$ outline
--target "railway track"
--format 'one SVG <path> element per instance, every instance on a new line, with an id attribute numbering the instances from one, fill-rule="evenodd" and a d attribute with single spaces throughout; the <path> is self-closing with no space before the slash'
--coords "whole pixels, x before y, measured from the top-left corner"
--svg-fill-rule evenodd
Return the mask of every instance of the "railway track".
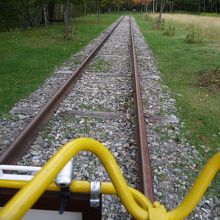
<path id="1" fill-rule="evenodd" d="M 13 115 L 19 122 L 21 126 L 13 122 L 7 128 L 5 132 L 17 134 L 17 130 L 23 130 L 13 142 L 11 138 L 3 144 L 0 160 L 1 164 L 5 163 L 32 166 L 42 166 L 59 148 L 63 144 L 71 139 L 79 137 L 92 137 L 103 143 L 113 154 L 128 184 L 133 187 L 138 188 L 152 201 L 154 200 L 153 188 L 148 146 L 154 174 L 154 189 L 156 200 L 160 201 L 170 209 L 174 208 L 186 192 L 191 180 L 184 174 L 194 167 L 194 157 L 195 147 L 181 143 L 178 138 L 179 132 L 179 120 L 172 114 L 176 111 L 174 107 L 175 101 L 159 84 L 160 77 L 137 26 L 132 18 L 125 16 L 107 30 L 113 30 L 102 35 L 100 41 L 85 49 L 86 53 L 80 53 L 73 57 L 61 68 L 56 71 L 54 78 L 49 78 L 42 90 L 38 91 L 27 100 L 16 106 L 12 109 Z M 83 152 L 75 156 L 74 179 L 94 181 L 109 181 L 109 177 L 100 163 L 91 153 Z M 105 195 L 102 198 L 102 215 L 104 219 L 126 219 L 131 218 L 115 196 Z M 199 211 L 192 215 L 189 219 L 210 219 L 210 209 L 203 200 L 199 206 Z M 82 215 L 87 219 L 98 219 L 101 217 L 91 212 L 89 203 L 83 203 L 87 211 Z M 72 199 L 76 204 L 82 197 L 76 195 Z M 53 206 L 55 194 L 47 200 Z M 52 93 L 56 92 L 51 100 L 48 90 Z M 84 200 L 88 201 L 89 197 L 85 196 Z M 39 112 L 39 106 L 44 106 Z M 32 110 L 28 107 L 31 102 Z M 8 123 L 0 122 L 3 126 Z M 75 207 L 81 207 L 81 203 Z"/>
<path id="2" fill-rule="evenodd" d="M 141 188 L 145 195 L 153 201 L 153 194 L 150 163 L 147 147 L 146 127 L 141 96 L 141 90 L 135 51 L 135 44 L 133 35 L 132 20 L 127 16 L 121 18 L 87 57 L 53 96 L 10 145 L 0 156 L 0 160 L 1 164 L 13 164 L 42 166 L 55 152 L 59 147 L 59 145 L 73 138 L 80 136 L 90 136 L 104 143 L 110 150 L 116 158 L 128 183 L 133 186 Z M 75 174 L 76 179 L 84 179 L 104 181 L 108 180 L 108 177 L 97 159 L 89 153 L 83 153 L 78 155 L 75 161 Z M 118 216 L 128 218 L 127 214 L 116 199 L 106 195 L 103 199 L 103 215 L 108 216 L 110 212 L 114 212 L 112 217 Z"/>

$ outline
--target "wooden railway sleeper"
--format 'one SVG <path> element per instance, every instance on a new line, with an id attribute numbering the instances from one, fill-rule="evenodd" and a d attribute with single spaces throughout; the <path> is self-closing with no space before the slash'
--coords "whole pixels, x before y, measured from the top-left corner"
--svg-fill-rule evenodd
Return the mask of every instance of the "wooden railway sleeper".
<path id="1" fill-rule="evenodd" d="M 164 206 L 157 202 L 152 203 L 141 193 L 135 189 L 128 186 L 125 181 L 114 158 L 108 150 L 99 142 L 88 138 L 78 138 L 66 144 L 41 168 L 26 168 L 31 171 L 35 171 L 39 170 L 33 178 L 27 177 L 23 181 L 16 179 L 14 180 L 0 179 L 0 188 L 21 188 L 18 192 L 0 211 L 0 219 L 20 219 L 32 206 L 39 198 L 44 191 L 59 191 L 60 187 L 53 182 L 54 179 L 65 165 L 73 157 L 80 151 L 85 150 L 94 153 L 100 160 L 104 166 L 110 177 L 111 183 L 102 182 L 99 186 L 96 185 L 93 197 L 97 206 L 97 199 L 99 196 L 99 192 L 102 194 L 117 194 L 123 204 L 128 211 L 135 219 L 156 220 L 178 220 L 183 219 L 188 216 L 198 203 L 208 187 L 210 183 L 220 168 L 220 152 L 214 155 L 207 163 L 202 170 L 189 192 L 177 208 L 171 211 L 167 211 Z M 77 181 L 71 180 L 71 183 L 69 180 L 69 189 L 71 192 L 90 193 L 92 187 L 89 182 L 83 181 Z"/>

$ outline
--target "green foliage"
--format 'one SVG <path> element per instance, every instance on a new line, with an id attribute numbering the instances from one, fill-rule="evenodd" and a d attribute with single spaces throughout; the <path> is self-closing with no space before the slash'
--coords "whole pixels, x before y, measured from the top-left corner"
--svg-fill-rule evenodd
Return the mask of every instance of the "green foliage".
<path id="1" fill-rule="evenodd" d="M 100 60 L 97 60 L 88 66 L 89 71 L 94 72 L 107 72 L 109 70 L 109 66 L 110 64 L 108 62 L 103 59 L 98 59 Z"/>
<path id="2" fill-rule="evenodd" d="M 167 29 L 165 26 L 165 32 L 164 30 L 163 35 L 170 36 L 174 36 L 175 35 L 175 31 L 176 29 L 174 25 L 168 25 Z"/>
<path id="3" fill-rule="evenodd" d="M 185 42 L 190 44 L 195 43 L 201 43 L 203 39 L 202 38 L 201 32 L 197 26 L 195 25 L 191 25 L 189 28 L 188 32 L 186 36 Z"/>
<path id="4" fill-rule="evenodd" d="M 44 6 L 47 12 L 47 16 L 48 20 L 63 20 L 63 4 L 66 0 L 6 0 L 0 0 L 0 31 L 10 31 L 16 29 L 16 28 L 21 29 L 29 29 L 32 27 L 41 25 L 44 22 L 43 7 Z M 86 2 L 87 12 L 91 13 L 92 10 L 95 11 L 96 4 L 95 0 L 69 0 L 71 4 L 69 11 L 70 16 L 74 17 L 78 17 L 82 15 L 84 11 L 84 7 Z"/>
<path id="5" fill-rule="evenodd" d="M 214 17 L 220 17 L 220 13 L 200 13 L 200 15 Z"/>
<path id="6" fill-rule="evenodd" d="M 9 31 L 13 28 L 15 28 L 18 24 L 18 12 L 17 1 L 15 0 L 9 0 L 5 1 L 0 1 L 0 25 L 1 29 L 8 31 Z"/>
<path id="7" fill-rule="evenodd" d="M 42 10 L 42 1 L 40 0 L 8 0 L 6 1 L 0 1 L 0 22 L 3 30 L 10 31 L 16 28 L 28 29 L 36 24 L 36 22 L 39 24 L 42 18 L 41 12 Z"/>

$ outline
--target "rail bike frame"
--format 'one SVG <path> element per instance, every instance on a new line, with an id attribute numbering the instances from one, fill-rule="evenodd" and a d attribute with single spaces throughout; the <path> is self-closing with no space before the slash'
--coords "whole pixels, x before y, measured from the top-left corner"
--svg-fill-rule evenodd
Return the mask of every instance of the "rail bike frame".
<path id="1" fill-rule="evenodd" d="M 102 198 L 100 193 L 98 193 L 92 189 L 93 195 L 91 192 L 86 194 L 78 193 L 74 193 L 69 191 L 68 187 L 72 180 L 74 167 L 74 163 L 72 159 L 62 170 L 58 175 L 55 180 L 56 185 L 60 187 L 61 190 L 59 192 L 53 191 L 46 191 L 36 202 L 33 206 L 31 212 L 25 218 L 25 220 L 29 219 L 33 220 L 33 214 L 36 220 L 43 214 L 45 214 L 49 217 L 47 218 L 44 215 L 43 219 L 48 219 L 52 216 L 59 219 L 66 219 L 70 217 L 77 220 L 80 219 L 87 220 L 92 219 L 97 220 L 101 219 L 102 213 Z M 24 166 L 8 165 L 0 165 L 0 180 L 8 182 L 18 181 L 18 183 L 22 183 L 24 181 L 29 181 L 33 178 L 34 174 L 42 169 L 41 167 Z M 0 206 L 4 206 L 19 190 L 16 186 L 13 188 L 7 188 L 8 183 L 0 188 Z M 61 204 L 64 200 L 62 199 L 66 199 L 64 205 L 62 209 L 65 211 L 64 215 L 59 215 L 57 210 L 60 210 Z M 94 200 L 94 195 L 97 200 L 94 208 L 94 204 L 90 202 Z M 66 212 L 69 214 L 66 217 Z M 65 186 L 63 188 L 60 186 Z"/>
<path id="2" fill-rule="evenodd" d="M 90 194 L 74 193 L 70 193 L 70 196 L 66 205 L 65 208 L 64 215 L 66 211 L 67 212 L 80 213 L 80 218 L 76 218 L 78 219 L 89 220 L 101 220 L 102 216 L 102 207 L 101 203 L 100 206 L 95 208 L 90 206 Z M 51 210 L 53 215 L 57 216 L 60 214 L 58 213 L 60 202 L 59 197 L 59 193 L 57 192 L 56 192 L 49 191 L 45 192 L 31 208 L 31 209 L 36 210 L 47 210 L 50 214 Z M 4 206 L 19 190 L 20 189 L 1 188 L 0 191 L 0 206 Z M 31 216 L 31 218 L 27 217 L 27 219 L 33 219 Z M 44 216 L 43 220 L 47 219 Z M 100 202 L 101 200 L 101 195 L 100 197 Z M 34 215 L 34 213 L 30 215 Z M 44 214 L 44 212 L 41 213 Z M 62 219 L 62 214 L 61 217 Z"/>
<path id="3" fill-rule="evenodd" d="M 108 150 L 99 142 L 89 138 L 78 138 L 66 144 L 61 148 L 54 155 L 30 181 L 26 180 L 0 180 L 0 188 L 20 189 L 16 194 L 0 211 L 0 220 L 8 220 L 21 219 L 30 208 L 38 201 L 42 194 L 47 191 L 58 192 L 62 186 L 55 185 L 54 181 L 57 176 L 77 153 L 83 150 L 92 152 L 98 157 L 104 166 L 112 182 L 102 182 L 100 185 L 100 194 L 116 194 L 129 213 L 136 219 L 143 220 L 182 220 L 188 216 L 196 206 L 220 168 L 220 152 L 215 154 L 206 164 L 200 173 L 195 182 L 181 203 L 173 210 L 167 211 L 163 205 L 158 202 L 151 203 L 150 200 L 137 190 L 128 186 L 114 158 Z M 71 180 L 68 188 L 70 192 L 88 194 L 93 190 L 92 182 Z M 88 214 L 88 210 L 85 210 Z"/>

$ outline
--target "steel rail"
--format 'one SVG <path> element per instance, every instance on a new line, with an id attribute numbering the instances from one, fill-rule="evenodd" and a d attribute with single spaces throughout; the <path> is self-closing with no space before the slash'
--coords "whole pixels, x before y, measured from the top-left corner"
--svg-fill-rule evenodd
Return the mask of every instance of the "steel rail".
<path id="1" fill-rule="evenodd" d="M 23 156 L 25 152 L 28 148 L 44 125 L 48 122 L 50 118 L 59 106 L 63 100 L 70 91 L 82 74 L 85 67 L 93 58 L 106 41 L 110 36 L 123 19 L 124 15 L 106 35 L 95 48 L 81 64 L 66 81 L 47 103 L 45 106 L 43 106 L 36 116 L 32 120 L 24 129 L 15 139 L 11 144 L 0 156 L 0 164 L 11 164 L 15 163 Z"/>
<path id="2" fill-rule="evenodd" d="M 149 156 L 148 146 L 147 139 L 146 127 L 144 114 L 142 101 L 141 90 L 141 89 L 138 66 L 136 57 L 135 46 L 131 17 L 129 17 L 130 26 L 131 42 L 131 50 L 133 74 L 134 94 L 134 100 L 136 115 L 136 140 L 139 147 L 139 151 L 138 154 L 140 161 L 140 171 L 139 175 L 141 180 L 140 182 L 142 191 L 152 203 L 154 200 L 153 188 L 152 179 L 151 164 Z"/>

